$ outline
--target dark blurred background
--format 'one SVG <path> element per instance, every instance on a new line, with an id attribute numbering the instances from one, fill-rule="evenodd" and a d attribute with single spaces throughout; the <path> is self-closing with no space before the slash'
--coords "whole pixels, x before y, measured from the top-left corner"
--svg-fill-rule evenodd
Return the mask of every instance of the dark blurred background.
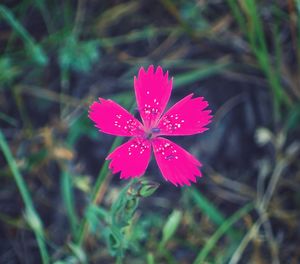
<path id="1" fill-rule="evenodd" d="M 299 131 L 300 109 L 300 1 L 212 0 L 186 1 L 182 0 L 126 1 L 67 0 L 63 1 L 33 0 L 13 1 L 5 0 L 0 2 L 0 188 L 0 263 L 42 263 L 36 236 L 40 230 L 30 209 L 33 204 L 43 224 L 43 236 L 51 263 L 150 263 L 300 263 L 300 195 Z M 129 109 L 134 109 L 133 77 L 141 66 L 147 67 L 151 64 L 160 65 L 174 77 L 174 85 L 170 105 L 192 92 L 207 99 L 214 116 L 210 129 L 204 134 L 173 139 L 203 162 L 203 177 L 192 187 L 177 188 L 164 181 L 154 161 L 143 178 L 160 183 L 160 187 L 151 197 L 141 199 L 122 240 L 122 261 L 115 249 L 114 244 L 106 234 L 109 224 L 99 225 L 102 219 L 94 218 L 96 228 L 88 234 L 83 247 L 79 247 L 73 240 L 88 204 L 97 178 L 115 138 L 98 132 L 87 117 L 88 106 L 100 96 L 114 100 Z M 104 179 L 97 200 L 98 209 L 109 210 L 127 182 L 103 169 Z M 26 184 L 31 201 L 27 202 L 21 189 Z M 24 182 L 17 182 L 21 176 Z"/>

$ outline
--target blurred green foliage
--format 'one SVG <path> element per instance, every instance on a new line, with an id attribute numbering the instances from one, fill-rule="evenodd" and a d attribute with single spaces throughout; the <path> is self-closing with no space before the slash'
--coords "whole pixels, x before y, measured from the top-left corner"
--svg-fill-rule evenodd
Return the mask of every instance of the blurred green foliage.
<path id="1" fill-rule="evenodd" d="M 261 200 L 269 201 L 278 188 L 283 171 L 292 172 L 295 178 L 288 179 L 282 184 L 285 192 L 295 182 L 298 167 L 295 163 L 298 148 L 296 135 L 299 128 L 300 112 L 299 102 L 300 34 L 300 0 L 292 0 L 285 3 L 252 0 L 202 1 L 160 0 L 153 4 L 147 1 L 111 2 L 25 0 L 20 2 L 4 1 L 0 3 L 0 125 L 0 148 L 4 163 L 0 173 L 6 195 L 11 193 L 9 208 L 20 207 L 11 183 L 15 182 L 25 207 L 18 208 L 17 217 L 0 212 L 0 220 L 9 235 L 30 229 L 35 237 L 40 257 L 30 252 L 35 262 L 62 264 L 75 263 L 147 263 L 239 263 L 248 245 L 254 248 L 245 254 L 248 262 L 256 263 L 261 250 L 268 251 L 270 262 L 279 263 L 279 247 L 285 244 L 272 233 L 271 215 L 279 222 L 285 217 L 288 228 L 295 229 L 293 211 L 280 206 L 288 202 L 277 197 L 273 205 L 261 207 Z M 99 159 L 123 142 L 120 137 L 111 142 L 108 136 L 101 136 L 92 126 L 87 117 L 88 105 L 100 95 L 121 102 L 133 113 L 135 108 L 132 87 L 132 78 L 140 66 L 147 66 L 152 63 L 161 65 L 176 75 L 174 81 L 175 94 L 186 93 L 189 86 L 199 93 L 203 91 L 201 86 L 221 75 L 247 83 L 269 89 L 268 103 L 273 106 L 269 120 L 274 129 L 270 142 L 273 152 L 258 158 L 257 163 L 274 162 L 274 166 L 258 166 L 249 186 L 243 183 L 249 171 L 228 182 L 208 169 L 205 188 L 190 187 L 179 190 L 159 188 L 156 182 L 145 180 L 132 181 L 126 186 L 112 183 L 107 161 Z M 236 102 L 226 99 L 230 89 L 224 85 L 220 109 L 215 112 L 216 125 L 212 130 L 217 130 L 223 115 L 228 114 Z M 94 179 L 82 164 L 94 158 L 102 165 Z M 53 238 L 52 227 L 57 224 L 59 239 Z M 91 146 L 99 141 L 99 149 L 96 153 Z M 231 195 L 242 197 L 237 204 Z M 82 141 L 91 148 L 82 150 Z M 0 253 L 0 263 L 6 255 Z M 212 91 L 212 100 L 217 92 Z M 296 195 L 295 204 L 300 204 Z M 230 139 L 235 140 L 229 131 Z"/>
<path id="2" fill-rule="evenodd" d="M 145 229 L 141 229 L 143 225 L 135 226 L 135 222 L 134 215 L 137 209 L 138 204 L 141 197 L 148 197 L 154 193 L 158 186 L 157 184 L 145 180 L 139 181 L 133 180 L 130 184 L 123 189 L 109 211 L 106 210 L 98 206 L 93 205 L 87 209 L 87 218 L 90 224 L 91 228 L 95 235 L 100 237 L 103 236 L 106 240 L 111 254 L 120 258 L 124 258 L 125 251 L 129 248 L 136 249 L 140 248 L 139 243 L 144 239 L 147 232 Z M 147 192 L 143 193 L 146 188 Z"/>
<path id="3" fill-rule="evenodd" d="M 12 81 L 17 77 L 20 72 L 20 70 L 15 66 L 14 66 L 10 57 L 1 57 L 0 60 L 0 80 L 1 84 L 9 84 Z M 0 89 L 4 87 L 4 86 L 0 85 Z"/>
<path id="4" fill-rule="evenodd" d="M 99 46 L 97 41 L 83 41 L 79 42 L 74 35 L 69 35 L 66 39 L 59 51 L 59 63 L 62 70 L 75 70 L 81 72 L 86 72 L 90 71 L 93 64 L 94 63 L 99 60 Z"/>

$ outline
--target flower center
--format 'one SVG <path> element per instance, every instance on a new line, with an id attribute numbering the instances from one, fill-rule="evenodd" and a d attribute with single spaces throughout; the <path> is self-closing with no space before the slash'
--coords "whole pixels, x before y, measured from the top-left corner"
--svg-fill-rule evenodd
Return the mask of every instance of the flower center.
<path id="1" fill-rule="evenodd" d="M 150 131 L 145 133 L 145 135 L 147 139 L 151 139 L 156 137 L 160 131 L 160 129 L 158 128 L 152 128 Z"/>

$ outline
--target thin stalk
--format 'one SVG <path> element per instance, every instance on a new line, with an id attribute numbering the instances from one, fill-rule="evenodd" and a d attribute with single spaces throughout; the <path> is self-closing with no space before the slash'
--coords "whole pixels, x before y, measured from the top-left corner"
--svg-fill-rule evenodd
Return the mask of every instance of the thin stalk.
<path id="1" fill-rule="evenodd" d="M 233 254 L 231 258 L 228 263 L 231 264 L 235 264 L 239 263 L 241 257 L 244 251 L 250 242 L 257 234 L 261 226 L 266 219 L 265 218 L 265 214 L 264 217 L 260 217 L 252 226 L 248 232 L 246 234 Z"/>
<path id="2" fill-rule="evenodd" d="M 108 161 L 105 161 L 105 162 L 101 169 L 99 173 L 93 189 L 92 192 L 90 205 L 96 205 L 97 203 L 99 192 L 103 183 L 106 179 L 108 174 Z M 83 242 L 84 242 L 89 229 L 88 219 L 85 216 L 82 221 L 80 226 L 79 231 L 77 238 L 77 245 L 82 246 Z M 122 141 L 122 137 L 117 137 L 114 141 L 111 147 L 109 152 L 110 152 L 114 149 L 119 145 L 120 145 Z"/>
<path id="3" fill-rule="evenodd" d="M 27 186 L 18 168 L 15 160 L 8 145 L 4 136 L 0 129 L 0 147 L 8 164 L 13 176 L 25 205 L 27 220 L 33 231 L 35 235 L 38 245 L 41 257 L 44 264 L 50 263 L 46 245 L 45 242 L 45 234 L 42 222 L 37 212 L 34 207 L 32 199 Z"/>

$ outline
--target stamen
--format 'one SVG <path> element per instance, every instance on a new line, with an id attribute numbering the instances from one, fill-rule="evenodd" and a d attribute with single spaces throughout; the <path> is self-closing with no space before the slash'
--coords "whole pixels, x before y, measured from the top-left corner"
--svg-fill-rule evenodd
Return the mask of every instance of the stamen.
<path id="1" fill-rule="evenodd" d="M 153 133 L 159 133 L 160 132 L 160 128 L 152 128 L 151 131 Z"/>

